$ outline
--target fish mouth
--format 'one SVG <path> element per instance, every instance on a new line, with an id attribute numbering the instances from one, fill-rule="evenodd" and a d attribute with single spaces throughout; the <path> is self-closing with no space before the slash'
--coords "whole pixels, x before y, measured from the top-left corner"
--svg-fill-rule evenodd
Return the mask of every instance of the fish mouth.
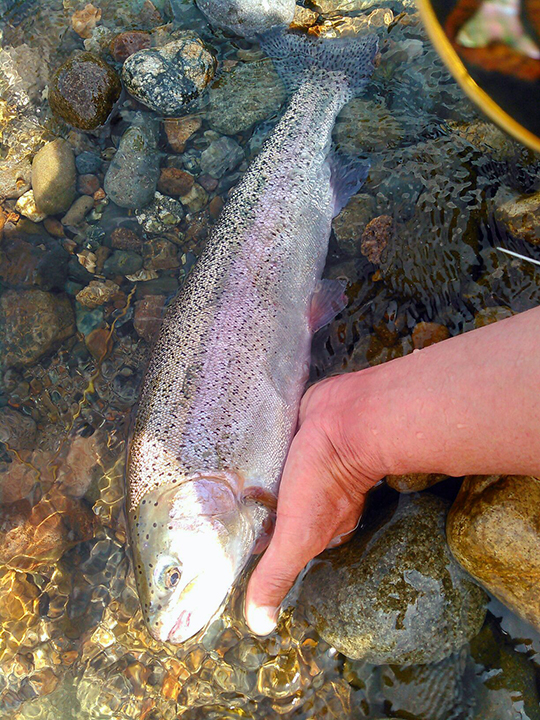
<path id="1" fill-rule="evenodd" d="M 169 633 L 167 641 L 176 644 L 189 638 L 192 633 L 186 635 L 186 631 L 189 631 L 189 624 L 191 620 L 192 613 L 187 610 L 182 610 L 178 618 Z"/>

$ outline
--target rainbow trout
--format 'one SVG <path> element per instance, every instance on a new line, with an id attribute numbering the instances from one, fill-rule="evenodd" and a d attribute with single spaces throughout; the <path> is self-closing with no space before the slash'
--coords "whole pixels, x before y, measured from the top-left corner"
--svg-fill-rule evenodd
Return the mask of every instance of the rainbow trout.
<path id="1" fill-rule="evenodd" d="M 368 83 L 377 49 L 377 36 L 331 40 L 272 33 L 262 43 L 293 94 L 286 111 L 226 204 L 198 263 L 168 309 L 145 376 L 128 459 L 128 514 L 136 577 L 144 618 L 154 638 L 179 644 L 203 628 L 218 610 L 254 550 L 261 549 L 270 529 L 283 465 L 296 427 L 299 404 L 308 374 L 312 333 L 344 307 L 342 286 L 334 281 L 321 281 L 333 217 L 360 187 L 368 172 L 366 162 L 346 161 L 330 153 L 331 134 L 338 111 Z"/>

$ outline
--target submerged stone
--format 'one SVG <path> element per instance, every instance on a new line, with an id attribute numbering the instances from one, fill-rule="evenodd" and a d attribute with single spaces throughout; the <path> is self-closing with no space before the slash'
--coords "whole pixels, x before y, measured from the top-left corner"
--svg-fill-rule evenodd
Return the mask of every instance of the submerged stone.
<path id="1" fill-rule="evenodd" d="M 262 61 L 238 64 L 228 72 L 224 72 L 216 83 L 211 86 L 208 92 L 208 107 L 206 119 L 210 128 L 227 135 L 234 135 L 248 129 L 253 125 L 277 113 L 286 98 L 285 88 L 269 59 Z"/>
<path id="2" fill-rule="evenodd" d="M 122 137 L 117 151 L 105 175 L 104 184 L 105 191 L 112 201 L 118 206 L 131 209 L 142 208 L 152 201 L 157 185 L 159 177 L 159 155 L 157 151 L 157 138 L 155 129 L 151 123 L 133 125 L 127 129 Z"/>
<path id="3" fill-rule="evenodd" d="M 200 159 L 200 167 L 203 172 L 217 179 L 236 168 L 244 158 L 244 153 L 240 145 L 234 139 L 227 137 L 221 137 L 210 144 L 203 152 Z"/>
<path id="4" fill-rule="evenodd" d="M 14 365 L 32 365 L 41 357 L 74 333 L 75 327 L 73 311 L 67 296 L 49 293 L 36 289 L 30 289 L 20 292 L 11 289 L 4 293 L 0 300 L 0 347 L 2 351 L 2 360 L 6 367 Z"/>
<path id="5" fill-rule="evenodd" d="M 455 557 L 464 568 L 502 602 L 535 627 L 540 630 L 540 597 L 538 590 L 540 583 L 540 479 L 521 476 L 470 476 L 465 479 L 448 517 L 447 532 L 449 545 Z"/>
<path id="6" fill-rule="evenodd" d="M 59 137 L 43 147 L 35 156 L 32 165 L 32 184 L 36 206 L 44 213 L 51 215 L 67 211 L 75 197 L 76 174 L 75 157 L 72 149 L 68 142 Z"/>
<path id="7" fill-rule="evenodd" d="M 99 57 L 87 52 L 75 55 L 60 66 L 52 78 L 49 89 L 49 104 L 54 114 L 71 125 L 82 130 L 93 130 L 104 124 L 111 113 L 114 105 L 120 96 L 121 88 L 120 79 L 112 67 Z"/>
<path id="8" fill-rule="evenodd" d="M 295 0 L 272 0 L 271 2 L 258 0 L 197 0 L 197 5 L 210 21 L 214 25 L 220 29 L 225 29 L 238 35 L 246 37 L 253 37 L 257 34 L 268 30 L 276 26 L 287 25 L 292 22 L 295 10 Z"/>
<path id="9" fill-rule="evenodd" d="M 31 164 L 28 158 L 20 159 L 9 158 L 0 162 L 0 197 L 9 199 L 14 198 L 18 198 L 30 189 L 31 183 Z"/>
<path id="10" fill-rule="evenodd" d="M 448 502 L 427 494 L 403 498 L 399 505 L 388 509 L 344 546 L 324 553 L 305 578 L 300 597 L 309 619 L 323 638 L 346 656 L 376 664 L 395 663 L 424 663 L 439 662 L 459 649 L 479 631 L 485 618 L 486 595 L 454 560 L 446 543 L 444 530 Z"/>
<path id="11" fill-rule="evenodd" d="M 129 56 L 122 67 L 122 77 L 127 90 L 134 97 L 145 105 L 156 111 L 165 115 L 173 115 L 180 112 L 193 100 L 197 98 L 214 76 L 217 61 L 194 32 L 186 31 L 173 41 L 157 49 L 143 49 Z"/>

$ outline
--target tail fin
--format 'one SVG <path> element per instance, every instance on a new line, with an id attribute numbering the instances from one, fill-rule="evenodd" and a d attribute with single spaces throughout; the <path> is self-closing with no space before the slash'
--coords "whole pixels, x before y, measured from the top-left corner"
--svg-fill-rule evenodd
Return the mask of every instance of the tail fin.
<path id="1" fill-rule="evenodd" d="M 378 37 L 374 34 L 361 36 L 332 39 L 317 38 L 304 35 L 286 33 L 281 30 L 273 30 L 258 37 L 263 50 L 271 57 L 278 73 L 290 92 L 296 90 L 307 76 L 311 76 L 321 70 L 338 73 L 349 86 L 352 96 L 360 95 L 368 82 L 374 69 L 374 61 L 378 48 Z"/>

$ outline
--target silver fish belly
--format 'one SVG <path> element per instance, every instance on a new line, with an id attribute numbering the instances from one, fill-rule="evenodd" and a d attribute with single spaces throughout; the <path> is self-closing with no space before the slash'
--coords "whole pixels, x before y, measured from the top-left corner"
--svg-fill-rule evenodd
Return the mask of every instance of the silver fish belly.
<path id="1" fill-rule="evenodd" d="M 219 607 L 265 529 L 272 497 L 276 497 L 283 465 L 296 425 L 298 408 L 309 366 L 312 299 L 322 273 L 336 202 L 328 156 L 335 117 L 352 93 L 339 73 L 306 76 L 295 92 L 284 115 L 227 203 L 201 258 L 167 312 L 145 377 L 128 460 L 128 506 L 137 580 L 145 619 L 154 637 L 179 643 L 202 628 Z"/>

